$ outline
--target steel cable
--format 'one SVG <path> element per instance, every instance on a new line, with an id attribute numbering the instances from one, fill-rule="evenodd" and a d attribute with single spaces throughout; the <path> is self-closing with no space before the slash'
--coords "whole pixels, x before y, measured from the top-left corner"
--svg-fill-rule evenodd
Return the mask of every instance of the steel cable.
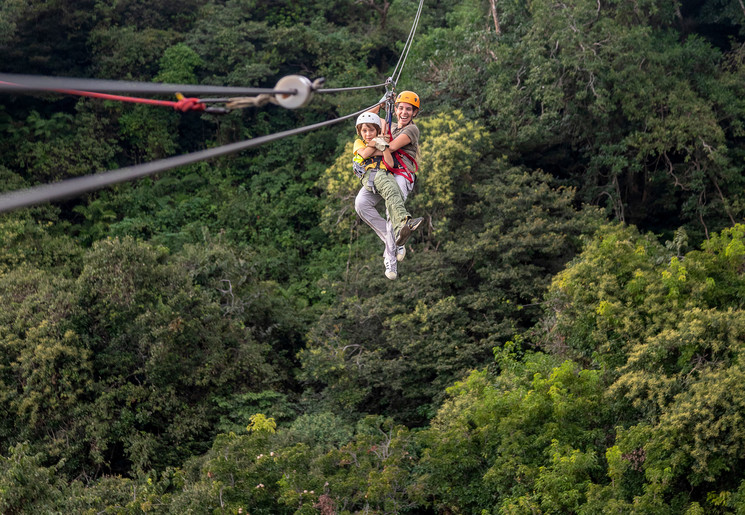
<path id="1" fill-rule="evenodd" d="M 85 79 L 62 77 L 55 77 L 0 73 L 0 91 L 11 92 L 43 91 L 74 90 L 83 90 L 104 93 L 159 94 L 163 95 L 180 93 L 186 95 L 248 95 L 265 93 L 294 95 L 298 92 L 294 90 L 279 91 L 272 88 L 251 88 L 241 87 L 152 83 L 98 79 Z"/>
<path id="2" fill-rule="evenodd" d="M 394 88 L 397 83 L 400 76 L 413 41 L 413 38 L 417 28 L 421 14 L 424 0 L 420 0 L 416 15 L 411 27 L 410 32 L 401 55 L 391 75 L 392 79 L 395 75 L 393 82 Z M 397 71 L 399 75 L 396 75 Z"/>
<path id="3" fill-rule="evenodd" d="M 371 106 L 357 112 L 334 119 L 306 126 L 209 149 L 115 170 L 33 187 L 26 189 L 0 195 L 0 213 L 51 201 L 72 197 L 84 193 L 100 189 L 110 185 L 141 178 L 174 168 L 213 158 L 231 154 L 287 137 L 307 132 L 352 118 L 375 107 Z"/>
<path id="4" fill-rule="evenodd" d="M 351 114 L 323 122 L 209 149 L 143 164 L 33 187 L 0 195 L 0 213 L 55 200 L 64 199 L 119 183 L 137 179 L 181 166 L 234 153 L 287 137 L 317 129 L 349 119 L 374 108 L 377 104 Z M 253 88 L 147 83 L 93 79 L 79 79 L 60 77 L 46 77 L 0 73 L 0 91 L 18 92 L 37 91 L 64 92 L 71 90 L 86 90 L 98 92 L 134 93 L 141 94 L 238 95 L 297 95 L 297 90 L 276 90 L 272 88 Z M 394 89 L 406 62 L 420 18 L 424 0 L 420 0 L 416 15 L 402 53 L 389 80 L 384 83 L 369 86 L 313 89 L 319 93 L 332 93 L 386 87 L 392 83 Z M 213 102 L 225 99 L 208 99 Z"/>
<path id="5" fill-rule="evenodd" d="M 316 89 L 314 92 L 321 93 L 334 93 L 346 91 L 350 91 L 368 89 L 383 87 L 387 85 L 387 83 L 378 84 L 367 86 L 351 87 L 331 88 Z"/>

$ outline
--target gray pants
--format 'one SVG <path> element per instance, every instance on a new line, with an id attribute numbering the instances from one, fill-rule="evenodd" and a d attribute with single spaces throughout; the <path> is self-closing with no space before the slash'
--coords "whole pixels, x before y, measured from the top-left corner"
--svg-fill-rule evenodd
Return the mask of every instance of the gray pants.
<path id="1" fill-rule="evenodd" d="M 376 193 L 363 186 L 358 193 L 355 200 L 355 209 L 358 214 L 374 231 L 383 242 L 385 246 L 384 257 L 394 263 L 396 259 L 396 252 L 395 237 L 396 229 L 401 229 L 391 219 L 393 209 L 389 209 L 390 202 L 386 202 L 386 220 L 381 216 L 376 207 L 381 200 L 386 200 L 380 193 Z M 414 184 L 409 182 L 403 176 L 389 174 L 383 171 L 377 175 L 388 175 L 391 185 L 396 186 L 400 195 L 401 205 L 406 200 L 413 188 Z M 379 190 L 378 184 L 379 180 L 376 175 L 376 190 Z M 407 211 L 405 216 L 409 216 Z"/>

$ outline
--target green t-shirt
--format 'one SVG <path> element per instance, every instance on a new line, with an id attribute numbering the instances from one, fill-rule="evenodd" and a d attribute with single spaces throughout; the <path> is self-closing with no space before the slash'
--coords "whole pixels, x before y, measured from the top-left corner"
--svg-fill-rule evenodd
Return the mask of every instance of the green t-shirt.
<path id="1" fill-rule="evenodd" d="M 393 123 L 391 127 L 392 140 L 402 134 L 406 134 L 411 141 L 406 145 L 400 148 L 414 159 L 418 161 L 419 147 L 419 129 L 414 123 L 410 123 L 406 126 L 402 128 L 398 128 L 397 123 Z M 416 167 L 414 163 L 409 160 L 406 156 L 401 156 L 408 170 L 412 172 L 416 171 Z"/>

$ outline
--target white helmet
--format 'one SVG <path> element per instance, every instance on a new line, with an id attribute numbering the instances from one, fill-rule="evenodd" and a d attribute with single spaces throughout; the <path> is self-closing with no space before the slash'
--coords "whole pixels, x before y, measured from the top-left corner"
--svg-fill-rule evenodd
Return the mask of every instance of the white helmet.
<path id="1" fill-rule="evenodd" d="M 364 112 L 357 117 L 356 126 L 359 126 L 360 124 L 367 123 L 377 125 L 379 129 L 382 129 L 382 123 L 380 118 L 377 114 L 370 112 Z"/>

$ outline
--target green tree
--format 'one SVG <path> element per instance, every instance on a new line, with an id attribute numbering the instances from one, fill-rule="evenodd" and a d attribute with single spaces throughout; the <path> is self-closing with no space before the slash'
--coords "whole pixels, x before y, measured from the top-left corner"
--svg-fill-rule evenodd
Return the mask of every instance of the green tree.
<path id="1" fill-rule="evenodd" d="M 519 359 L 512 353 L 510 345 L 497 354 L 498 373 L 474 372 L 465 380 L 448 389 L 449 396 L 425 433 L 417 492 L 437 511 L 506 513 L 547 512 L 573 512 L 584 503 L 588 487 L 601 471 L 599 464 L 604 433 L 603 425 L 610 421 L 611 413 L 604 403 L 599 371 L 583 370 L 575 363 L 539 353 L 530 353 Z"/>
<path id="2" fill-rule="evenodd" d="M 163 459 L 167 463 L 192 453 L 211 431 L 210 424 L 215 414 L 210 402 L 214 396 L 223 396 L 230 390 L 253 390 L 261 387 L 271 374 L 263 358 L 265 349 L 236 319 L 224 316 L 221 308 L 193 285 L 184 269 L 168 262 L 166 250 L 124 239 L 105 241 L 95 245 L 78 280 L 82 302 L 92 307 L 83 320 L 95 358 L 94 365 L 101 378 L 96 384 L 95 409 L 101 418 L 127 438 L 123 448 L 136 469 L 145 470 Z M 160 433 L 167 438 L 155 438 L 155 433 Z"/>
<path id="3" fill-rule="evenodd" d="M 29 454 L 29 444 L 18 444 L 10 449 L 8 457 L 0 456 L 0 509 L 9 515 L 27 513 L 31 511 L 40 511 L 53 512 L 64 497 L 65 487 L 64 481 L 57 475 L 54 467 L 46 467 L 42 464 L 44 460 L 41 454 Z"/>
<path id="4" fill-rule="evenodd" d="M 551 290 L 552 322 L 546 325 L 544 344 L 553 352 L 569 353 L 604 371 L 605 399 L 617 412 L 615 442 L 606 451 L 610 484 L 595 485 L 589 490 L 587 514 L 609 503 L 624 511 L 633 503 L 641 510 L 673 513 L 700 507 L 724 506 L 732 502 L 743 478 L 731 471 L 739 470 L 743 444 L 738 424 L 742 401 L 733 384 L 741 380 L 740 359 L 743 324 L 741 301 L 744 228 L 739 225 L 714 236 L 698 250 L 682 253 L 682 236 L 664 247 L 653 239 L 625 226 L 606 227 L 589 244 L 583 254 L 554 280 Z"/>
<path id="5" fill-rule="evenodd" d="M 690 234 L 698 238 L 732 224 L 741 216 L 741 178 L 737 166 L 742 154 L 738 135 L 742 129 L 741 77 L 742 62 L 740 45 L 730 43 L 721 35 L 738 31 L 743 11 L 735 2 L 710 2 L 678 6 L 665 2 L 652 1 L 636 6 L 618 3 L 599 6 L 593 0 L 564 5 L 541 1 L 528 4 L 504 2 L 498 5 L 502 31 L 498 36 L 487 24 L 488 2 L 465 2 L 451 14 L 447 27 L 429 30 L 415 48 L 414 59 L 423 64 L 414 71 L 423 96 L 445 106 L 459 106 L 470 116 L 482 117 L 499 147 L 517 163 L 541 169 L 577 187 L 582 200 L 604 206 L 613 217 L 648 228 L 672 231 L 670 219 L 685 222 Z M 722 10 L 739 11 L 731 18 L 721 14 Z M 716 15 L 717 31 L 710 24 Z M 476 90 L 472 84 L 486 85 Z"/>
<path id="6" fill-rule="evenodd" d="M 0 48 L 4 48 L 12 39 L 15 34 L 17 24 L 20 18 L 21 10 L 24 4 L 19 0 L 11 0 L 4 3 L 2 7 L 0 7 Z"/>
<path id="7" fill-rule="evenodd" d="M 539 303 L 552 274 L 559 270 L 578 247 L 578 236 L 598 226 L 598 213 L 592 209 L 574 210 L 572 190 L 552 187 L 548 176 L 509 165 L 488 153 L 479 157 L 467 153 L 465 148 L 486 148 L 489 142 L 478 139 L 478 123 L 460 129 L 462 118 L 456 113 L 420 123 L 432 131 L 425 136 L 432 142 L 431 155 L 421 173 L 421 191 L 409 201 L 412 212 L 432 213 L 431 230 L 413 240 L 410 249 L 412 259 L 401 263 L 401 279 L 392 284 L 375 272 L 381 264 L 378 238 L 363 227 L 358 241 L 353 240 L 359 225 L 348 206 L 357 187 L 349 169 L 348 158 L 340 157 L 323 177 L 330 201 L 324 213 L 325 227 L 333 236 L 350 238 L 346 282 L 332 286 L 341 294 L 340 300 L 323 313 L 309 335 L 309 345 L 299 353 L 310 398 L 324 401 L 323 409 L 346 414 L 355 408 L 367 413 L 395 414 L 408 424 L 420 424 L 433 415 L 447 385 L 489 362 L 492 348 L 505 342 L 516 330 L 529 328 L 540 316 Z"/>
<path id="8" fill-rule="evenodd" d="M 262 288 L 244 275 L 241 284 L 225 270 L 227 281 L 236 280 L 236 289 L 215 290 L 217 281 L 196 257 L 204 257 L 195 250 L 178 264 L 164 249 L 127 239 L 98 241 L 85 256 L 79 269 L 43 270 L 23 264 L 0 276 L 0 293 L 4 307 L 0 329 L 3 345 L 0 393 L 6 415 L 2 423 L 2 438 L 9 443 L 28 440 L 34 452 L 43 451 L 49 459 L 64 460 L 61 470 L 67 473 L 95 476 L 103 472 L 144 473 L 153 468 L 160 470 L 208 447 L 219 418 L 228 416 L 242 394 L 286 387 L 266 359 L 275 326 L 277 339 L 291 338 L 293 329 L 282 326 L 272 313 L 283 308 L 271 304 L 271 288 L 263 289 L 267 304 L 245 302 Z M 285 367 L 281 348 L 272 361 Z M 195 278 L 205 282 L 205 290 L 195 283 Z"/>

